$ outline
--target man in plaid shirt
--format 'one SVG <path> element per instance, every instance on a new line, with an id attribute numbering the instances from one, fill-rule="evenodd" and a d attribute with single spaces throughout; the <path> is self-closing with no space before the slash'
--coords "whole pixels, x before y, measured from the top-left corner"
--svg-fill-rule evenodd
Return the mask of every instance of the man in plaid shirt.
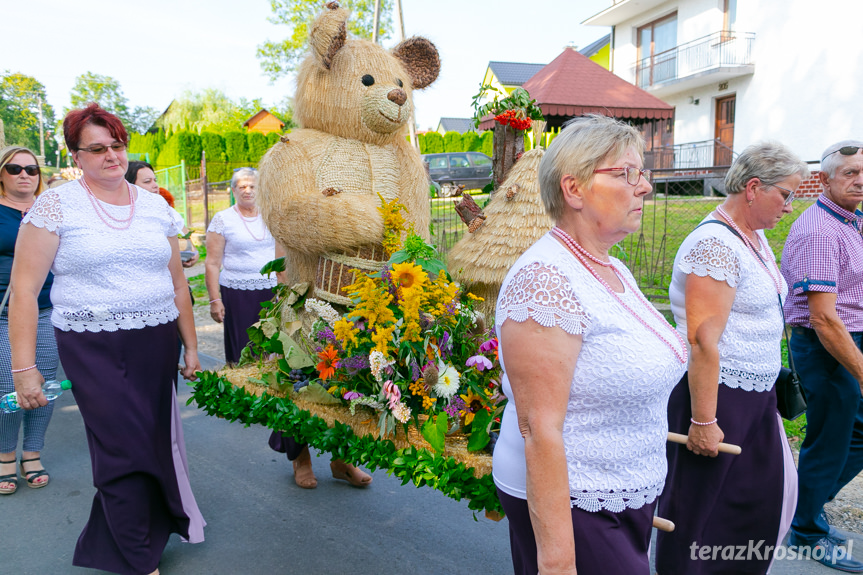
<path id="1" fill-rule="evenodd" d="M 785 307 L 787 323 L 792 326 L 791 351 L 808 400 L 806 436 L 800 451 L 798 470 L 799 488 L 797 507 L 791 530 L 790 545 L 811 547 L 815 559 L 824 552 L 822 564 L 848 572 L 863 572 L 863 563 L 844 553 L 847 538 L 827 523 L 822 507 L 863 469 L 863 334 L 863 212 L 857 209 L 863 198 L 863 141 L 848 140 L 829 146 L 822 155 L 820 179 L 824 191 L 815 204 L 806 209 L 791 227 L 782 255 L 781 270 L 790 288 Z"/>

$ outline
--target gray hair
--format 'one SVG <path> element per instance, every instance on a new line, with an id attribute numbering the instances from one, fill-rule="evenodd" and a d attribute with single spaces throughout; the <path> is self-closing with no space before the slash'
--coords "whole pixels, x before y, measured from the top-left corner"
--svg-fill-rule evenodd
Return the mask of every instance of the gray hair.
<path id="1" fill-rule="evenodd" d="M 841 158 L 842 154 L 837 151 L 841 148 L 847 146 L 863 147 L 863 142 L 856 140 L 844 140 L 831 145 L 822 152 L 820 171 L 827 173 L 829 178 L 833 178 L 837 169 L 843 162 Z"/>
<path id="2" fill-rule="evenodd" d="M 748 182 L 753 178 L 758 178 L 762 183 L 772 185 L 790 176 L 797 174 L 804 180 L 808 178 L 810 173 L 807 165 L 787 147 L 781 143 L 768 141 L 754 144 L 747 147 L 733 163 L 726 176 L 725 181 L 726 193 L 731 194 L 736 194 L 744 191 Z"/>
<path id="3" fill-rule="evenodd" d="M 249 179 L 253 179 L 257 183 L 258 174 L 256 168 L 245 167 L 244 168 L 240 168 L 234 171 L 232 177 L 230 186 L 231 190 L 235 190 L 240 180 Z"/>
<path id="4" fill-rule="evenodd" d="M 643 156 L 644 141 L 640 132 L 633 126 L 605 116 L 590 114 L 567 121 L 560 133 L 555 137 L 542 158 L 538 171 L 541 197 L 548 215 L 556 222 L 562 218 L 566 206 L 560 184 L 563 176 L 569 174 L 580 184 L 589 188 L 592 184 L 596 167 L 607 158 L 617 159 L 623 156 L 628 148 L 634 147 L 639 156 Z"/>

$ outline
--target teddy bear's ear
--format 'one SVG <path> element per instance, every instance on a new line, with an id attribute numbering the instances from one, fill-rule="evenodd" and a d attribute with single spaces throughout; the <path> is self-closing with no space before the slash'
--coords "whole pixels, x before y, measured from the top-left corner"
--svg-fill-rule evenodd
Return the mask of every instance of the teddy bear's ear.
<path id="1" fill-rule="evenodd" d="M 324 12 L 314 21 L 309 37 L 309 41 L 311 48 L 319 62 L 327 69 L 331 67 L 333 58 L 339 49 L 343 47 L 346 41 L 346 22 L 350 13 L 345 9 L 340 7 L 338 2 L 332 1 L 326 4 Z"/>
<path id="2" fill-rule="evenodd" d="M 398 44 L 392 51 L 393 55 L 400 60 L 411 78 L 413 89 L 423 89 L 435 81 L 440 71 L 440 59 L 437 49 L 431 41 L 421 37 L 412 37 Z"/>

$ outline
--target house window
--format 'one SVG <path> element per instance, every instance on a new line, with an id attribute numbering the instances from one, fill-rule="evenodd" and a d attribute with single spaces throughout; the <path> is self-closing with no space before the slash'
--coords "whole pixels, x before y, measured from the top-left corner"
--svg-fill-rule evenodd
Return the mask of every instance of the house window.
<path id="1" fill-rule="evenodd" d="M 638 28 L 637 37 L 639 63 L 637 67 L 637 77 L 638 85 L 642 87 L 649 86 L 676 78 L 677 60 L 676 48 L 677 44 L 677 12 Z"/>

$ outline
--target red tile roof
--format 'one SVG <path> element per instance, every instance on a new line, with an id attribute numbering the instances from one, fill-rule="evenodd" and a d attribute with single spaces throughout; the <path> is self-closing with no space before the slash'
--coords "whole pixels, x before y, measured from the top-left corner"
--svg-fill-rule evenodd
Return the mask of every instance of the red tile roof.
<path id="1" fill-rule="evenodd" d="M 654 96 L 622 79 L 573 49 L 567 48 L 556 58 L 533 76 L 522 86 L 539 105 L 544 116 L 578 116 L 590 113 L 596 113 L 617 118 L 660 119 L 669 119 L 673 117 L 673 107 Z M 482 122 L 480 129 L 493 129 L 493 120 L 490 115 Z"/>

